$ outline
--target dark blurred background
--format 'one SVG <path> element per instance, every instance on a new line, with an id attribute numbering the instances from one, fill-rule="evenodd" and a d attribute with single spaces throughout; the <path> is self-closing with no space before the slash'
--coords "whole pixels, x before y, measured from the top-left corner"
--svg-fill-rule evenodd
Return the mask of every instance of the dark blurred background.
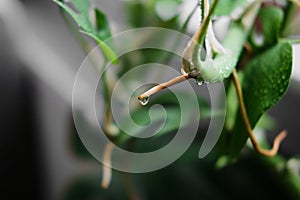
<path id="1" fill-rule="evenodd" d="M 51 200 L 60 199 L 63 192 L 72 181 L 75 176 L 87 172 L 94 172 L 99 175 L 99 191 L 100 189 L 100 164 L 90 161 L 82 162 L 74 156 L 70 149 L 70 135 L 73 131 L 72 123 L 71 102 L 72 86 L 76 71 L 85 57 L 84 53 L 66 25 L 56 5 L 49 0 L 0 0 L 0 70 L 0 112 L 1 133 L 0 144 L 0 155 L 1 199 L 17 199 L 21 198 Z M 300 154 L 300 136 L 298 127 L 300 115 L 300 68 L 295 64 L 300 62 L 300 46 L 297 46 L 294 53 L 295 59 L 293 77 L 289 91 L 281 101 L 269 112 L 276 121 L 276 130 L 288 129 L 289 135 L 282 145 L 280 152 L 284 156 L 289 157 Z M 122 5 L 119 0 L 107 1 L 106 10 L 113 20 L 113 27 L 122 24 L 117 31 L 125 30 L 126 26 L 122 22 Z M 270 140 L 274 137 L 270 133 Z"/>

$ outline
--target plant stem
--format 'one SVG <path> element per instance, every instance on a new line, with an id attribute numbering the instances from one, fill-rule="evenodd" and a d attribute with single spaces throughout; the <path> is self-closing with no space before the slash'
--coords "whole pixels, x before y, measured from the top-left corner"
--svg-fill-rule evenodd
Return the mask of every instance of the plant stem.
<path id="1" fill-rule="evenodd" d="M 184 22 L 182 26 L 179 31 L 182 33 L 185 33 L 188 27 L 188 25 L 192 17 L 196 11 L 199 5 L 199 2 L 193 9 Z M 173 58 L 173 54 L 168 54 L 162 58 L 160 62 L 161 63 L 167 63 Z M 173 46 L 172 45 L 172 49 L 177 49 L 181 41 L 182 40 L 176 40 Z M 160 74 L 162 74 L 161 72 Z"/>
<path id="2" fill-rule="evenodd" d="M 237 74 L 236 69 L 234 69 L 233 74 L 233 80 L 238 98 L 239 105 L 242 118 L 246 127 L 246 129 L 251 141 L 254 148 L 259 154 L 270 157 L 274 156 L 277 154 L 281 141 L 286 137 L 287 133 L 285 130 L 278 134 L 274 140 L 272 149 L 268 150 L 262 149 L 255 138 L 252 128 L 249 121 L 244 102 L 242 91 L 239 79 Z"/>
<path id="3" fill-rule="evenodd" d="M 132 179 L 130 175 L 131 174 L 125 173 L 122 172 L 121 174 L 125 189 L 128 194 L 130 200 L 140 200 L 142 199 L 136 189 Z"/>
<path id="4" fill-rule="evenodd" d="M 107 76 L 107 72 L 105 71 L 103 71 L 102 77 L 103 93 L 105 101 L 105 111 L 104 126 L 104 130 L 106 134 L 106 135 L 111 136 L 115 135 L 111 129 L 111 128 L 113 121 L 112 113 L 111 108 L 111 100 L 112 90 L 109 84 L 109 81 Z M 106 63 L 104 63 L 103 70 L 105 70 L 105 67 Z"/>
<path id="5" fill-rule="evenodd" d="M 199 29 L 193 37 L 193 39 L 199 43 L 199 44 L 203 44 L 204 41 L 206 36 L 207 31 L 209 24 L 210 19 L 211 21 L 212 16 L 217 4 L 218 4 L 218 0 L 214 0 L 212 4 L 212 6 L 209 11 L 207 16 L 203 18 Z M 204 7 L 207 7 L 207 4 L 203 4 Z"/>
<path id="6" fill-rule="evenodd" d="M 289 0 L 296 5 L 300 8 L 300 4 L 299 0 Z"/>
<path id="7" fill-rule="evenodd" d="M 166 82 L 153 87 L 139 96 L 138 99 L 141 100 L 145 98 L 147 98 L 156 93 L 166 88 L 181 82 L 186 80 L 190 78 L 189 75 L 185 74 L 183 75 L 181 75 L 174 78 Z"/>
<path id="8" fill-rule="evenodd" d="M 94 54 L 91 54 L 91 58 L 93 63 L 100 72 L 102 72 L 102 76 L 103 76 L 101 79 L 103 87 L 103 94 L 105 101 L 105 111 L 104 126 L 104 130 L 105 134 L 109 137 L 113 137 L 114 133 L 112 133 L 112 125 L 113 121 L 111 107 L 111 98 L 112 88 L 114 84 L 113 82 L 109 82 L 109 81 L 107 77 L 108 75 L 105 69 L 107 62 L 105 59 L 103 65 L 104 66 L 98 67 L 101 62 L 102 64 L 102 59 L 96 54 L 92 53 Z M 109 185 L 111 181 L 112 172 L 110 158 L 111 160 L 111 155 L 113 150 L 114 144 L 110 142 L 106 146 L 104 150 L 104 152 L 103 159 L 105 164 L 107 165 L 103 164 L 103 171 L 102 188 L 106 189 Z M 85 53 L 88 54 L 92 51 L 93 48 L 76 29 L 73 24 L 65 13 L 65 11 L 61 10 L 62 14 L 72 32 L 81 45 Z"/>

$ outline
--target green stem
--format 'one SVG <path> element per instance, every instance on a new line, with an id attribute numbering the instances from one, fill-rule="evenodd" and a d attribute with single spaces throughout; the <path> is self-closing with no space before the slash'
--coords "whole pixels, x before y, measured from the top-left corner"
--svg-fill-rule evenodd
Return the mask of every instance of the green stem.
<path id="1" fill-rule="evenodd" d="M 199 43 L 199 44 L 203 44 L 204 41 L 206 36 L 207 30 L 209 25 L 209 21 L 210 21 L 212 17 L 217 4 L 218 4 L 218 0 L 215 0 L 212 5 L 210 10 L 207 16 L 202 19 L 202 22 L 199 29 L 195 35 L 194 35 L 193 39 Z M 203 6 L 205 6 L 204 4 Z"/>
<path id="2" fill-rule="evenodd" d="M 98 54 L 93 53 L 91 56 L 93 63 L 99 71 L 100 70 L 101 70 L 103 77 L 101 78 L 103 89 L 103 93 L 105 101 L 105 111 L 104 126 L 104 130 L 106 134 L 110 137 L 113 135 L 110 130 L 111 130 L 112 122 L 111 103 L 111 91 L 109 83 L 107 77 L 107 72 L 105 71 L 105 67 L 107 63 L 107 60 L 104 61 L 103 66 L 99 67 L 99 64 L 102 63 L 102 58 L 99 58 Z M 90 53 L 93 48 L 84 38 L 80 32 L 78 32 L 77 28 L 72 22 L 64 10 L 60 9 L 63 16 L 67 24 L 77 40 L 78 40 L 81 46 L 86 54 Z"/>
<path id="3" fill-rule="evenodd" d="M 102 78 L 101 78 L 103 89 L 103 93 L 106 104 L 105 102 L 105 113 L 104 126 L 104 130 L 109 137 L 111 137 L 115 134 L 112 133 L 111 127 L 113 123 L 112 112 L 111 105 L 111 101 L 112 91 L 110 88 L 109 82 L 107 77 L 107 73 L 106 71 L 103 71 Z M 103 68 L 105 70 L 105 66 L 107 62 L 105 62 Z"/>
<path id="4" fill-rule="evenodd" d="M 293 44 L 300 44 L 300 38 L 296 37 L 298 38 L 280 38 L 279 41 L 282 42 L 289 42 Z"/>

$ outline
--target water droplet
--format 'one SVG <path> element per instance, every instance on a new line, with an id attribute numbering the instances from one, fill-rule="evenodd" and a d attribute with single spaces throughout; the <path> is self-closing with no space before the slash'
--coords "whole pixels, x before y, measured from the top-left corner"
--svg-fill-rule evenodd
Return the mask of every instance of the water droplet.
<path id="1" fill-rule="evenodd" d="M 149 101 L 149 96 L 145 97 L 139 100 L 141 104 L 141 105 L 145 106 Z"/>
<path id="2" fill-rule="evenodd" d="M 207 85 L 211 82 L 205 81 L 197 81 L 196 84 L 200 86 L 203 85 Z"/>
<path id="3" fill-rule="evenodd" d="M 199 86 L 203 85 L 204 82 L 202 81 L 198 81 L 195 83 Z"/>

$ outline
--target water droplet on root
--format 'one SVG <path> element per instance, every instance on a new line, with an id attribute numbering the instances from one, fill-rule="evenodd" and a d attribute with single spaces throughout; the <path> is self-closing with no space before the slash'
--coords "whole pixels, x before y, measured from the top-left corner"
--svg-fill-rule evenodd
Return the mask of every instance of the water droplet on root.
<path id="1" fill-rule="evenodd" d="M 142 106 L 143 104 L 143 106 L 146 105 L 149 101 L 149 97 L 148 96 L 143 98 L 142 98 L 139 100 Z"/>
<path id="2" fill-rule="evenodd" d="M 207 81 L 198 81 L 195 83 L 199 86 L 204 85 L 206 85 L 210 83 Z"/>
<path id="3" fill-rule="evenodd" d="M 199 86 L 203 85 L 203 81 L 198 81 L 195 83 Z"/>

